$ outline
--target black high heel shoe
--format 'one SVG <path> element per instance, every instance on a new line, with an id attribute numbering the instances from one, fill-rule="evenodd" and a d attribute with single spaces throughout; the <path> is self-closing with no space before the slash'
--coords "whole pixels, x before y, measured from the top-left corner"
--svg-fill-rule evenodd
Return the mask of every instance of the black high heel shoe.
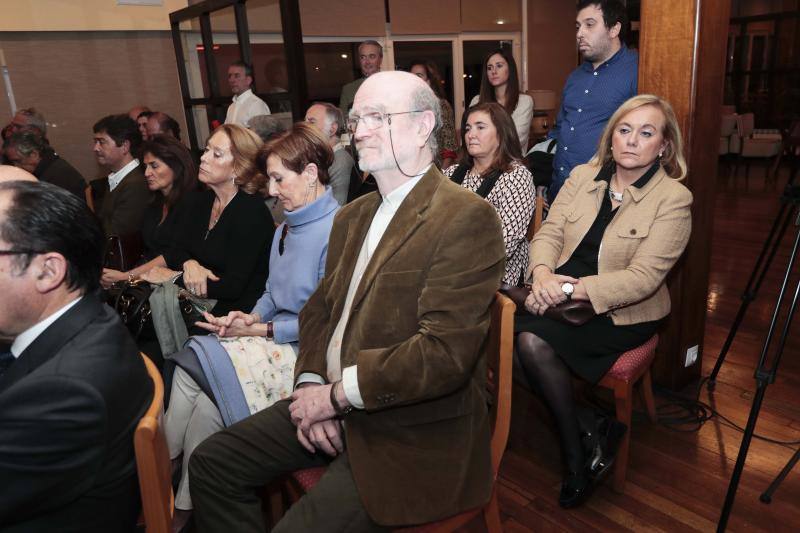
<path id="1" fill-rule="evenodd" d="M 627 429 L 626 425 L 611 418 L 606 418 L 600 425 L 598 430 L 597 451 L 594 458 L 588 463 L 589 475 L 595 484 L 603 480 L 611 470 L 615 460 L 618 447 Z"/>
<path id="2" fill-rule="evenodd" d="M 588 473 L 588 469 L 584 469 L 582 472 L 578 473 L 570 471 L 563 481 L 559 497 L 559 505 L 565 509 L 577 507 L 587 500 L 591 494 L 593 487 L 593 483 Z"/>

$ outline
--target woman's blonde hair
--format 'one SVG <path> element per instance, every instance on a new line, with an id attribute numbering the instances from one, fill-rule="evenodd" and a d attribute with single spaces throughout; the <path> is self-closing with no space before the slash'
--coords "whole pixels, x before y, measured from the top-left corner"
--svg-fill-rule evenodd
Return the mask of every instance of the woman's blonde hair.
<path id="1" fill-rule="evenodd" d="M 266 180 L 265 175 L 261 172 L 256 163 L 256 159 L 263 142 L 255 132 L 236 124 L 222 124 L 213 131 L 212 135 L 222 131 L 229 138 L 233 159 L 233 169 L 235 176 L 234 182 L 248 194 L 253 194 L 264 187 Z"/>
<path id="2" fill-rule="evenodd" d="M 650 94 L 642 94 L 630 98 L 620 106 L 607 123 L 600 140 L 597 152 L 589 163 L 604 166 L 612 160 L 613 154 L 611 149 L 613 133 L 619 123 L 625 115 L 634 110 L 647 105 L 653 106 L 661 111 L 665 119 L 665 124 L 662 133 L 666 145 L 660 158 L 660 162 L 666 173 L 672 178 L 681 180 L 687 175 L 687 167 L 683 152 L 683 143 L 680 128 L 676 117 L 671 105 L 661 97 Z"/>

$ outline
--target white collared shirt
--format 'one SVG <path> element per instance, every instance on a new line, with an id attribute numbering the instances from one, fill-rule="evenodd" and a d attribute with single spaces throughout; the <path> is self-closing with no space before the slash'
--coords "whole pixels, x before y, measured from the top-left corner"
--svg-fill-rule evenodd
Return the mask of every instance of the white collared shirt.
<path id="1" fill-rule="evenodd" d="M 261 115 L 270 115 L 270 110 L 267 104 L 253 93 L 251 89 L 248 89 L 241 94 L 233 96 L 233 102 L 228 108 L 225 121 L 226 124 L 238 124 L 247 127 L 251 118 Z"/>
<path id="2" fill-rule="evenodd" d="M 31 344 L 54 322 L 80 301 L 83 296 L 80 296 L 64 306 L 43 320 L 32 326 L 17 336 L 14 341 L 10 350 L 15 359 Z"/>
<path id="3" fill-rule="evenodd" d="M 139 159 L 134 159 L 119 170 L 115 172 L 111 172 L 108 177 L 109 191 L 113 191 L 122 181 L 125 177 L 139 165 Z"/>

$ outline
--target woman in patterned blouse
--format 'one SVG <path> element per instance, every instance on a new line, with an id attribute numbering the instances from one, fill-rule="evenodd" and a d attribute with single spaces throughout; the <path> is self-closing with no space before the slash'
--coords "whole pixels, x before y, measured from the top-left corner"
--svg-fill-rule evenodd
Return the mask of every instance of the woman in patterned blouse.
<path id="1" fill-rule="evenodd" d="M 529 170 L 521 163 L 522 157 L 518 136 L 512 119 L 502 106 L 496 103 L 482 103 L 469 109 L 466 117 L 459 162 L 443 172 L 454 181 L 484 197 L 496 210 L 501 220 L 506 252 L 506 264 L 503 283 L 512 286 L 518 285 L 527 268 L 529 247 L 526 235 L 534 211 L 535 193 L 533 178 Z"/>

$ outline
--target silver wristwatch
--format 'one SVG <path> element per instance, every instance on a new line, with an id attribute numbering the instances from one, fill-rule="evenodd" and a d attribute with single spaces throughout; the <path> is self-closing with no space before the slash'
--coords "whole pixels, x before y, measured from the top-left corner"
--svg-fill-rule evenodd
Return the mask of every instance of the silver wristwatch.
<path id="1" fill-rule="evenodd" d="M 574 286 L 571 282 L 566 282 L 561 285 L 561 288 L 563 292 L 566 296 L 567 297 L 567 301 L 570 301 L 572 297 L 574 290 Z"/>

